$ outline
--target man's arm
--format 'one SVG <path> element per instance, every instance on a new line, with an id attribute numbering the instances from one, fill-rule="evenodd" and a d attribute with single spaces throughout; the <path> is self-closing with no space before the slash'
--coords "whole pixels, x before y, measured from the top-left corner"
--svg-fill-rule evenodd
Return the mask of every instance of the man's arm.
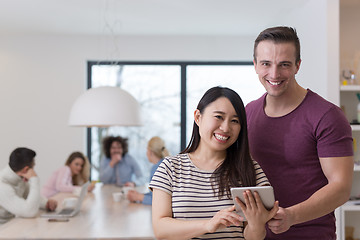
<path id="1" fill-rule="evenodd" d="M 21 197 L 17 195 L 15 191 L 11 186 L 6 184 L 2 184 L 1 188 L 0 201 L 1 206 L 11 213 L 20 217 L 35 217 L 38 212 L 41 200 L 40 193 L 39 181 L 38 177 L 31 177 L 28 181 L 30 188 L 29 194 L 27 195 L 26 199 Z"/>
<path id="2" fill-rule="evenodd" d="M 104 184 L 108 184 L 113 183 L 112 181 L 113 177 L 115 174 L 115 168 L 111 167 L 110 164 L 110 160 L 104 157 L 100 163 L 100 168 L 99 177 L 100 181 L 104 183 Z"/>
<path id="3" fill-rule="evenodd" d="M 354 160 L 352 156 L 347 157 L 320 158 L 320 163 L 323 171 L 329 183 L 317 191 L 309 198 L 303 202 L 287 208 L 280 208 L 274 219 L 270 220 L 268 223 L 269 228 L 275 233 L 281 233 L 287 231 L 292 225 L 297 224 L 321 217 L 335 210 L 339 206 L 346 202 L 349 198 L 351 190 L 353 173 Z"/>

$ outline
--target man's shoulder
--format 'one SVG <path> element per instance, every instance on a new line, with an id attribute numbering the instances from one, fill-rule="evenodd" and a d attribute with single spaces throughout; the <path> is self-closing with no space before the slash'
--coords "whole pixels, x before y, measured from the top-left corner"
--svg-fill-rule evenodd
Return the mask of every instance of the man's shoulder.
<path id="1" fill-rule="evenodd" d="M 332 106 L 337 106 L 331 102 L 327 100 L 323 97 L 317 93 L 310 90 L 311 89 L 306 89 L 308 90 L 307 96 L 305 97 L 309 98 L 307 99 L 313 101 L 314 103 L 327 105 Z"/>
<path id="2" fill-rule="evenodd" d="M 6 167 L 0 170 L 0 184 L 4 186 L 8 186 L 12 185 L 11 183 L 15 181 L 14 178 L 15 174 L 8 165 Z"/>
<path id="3" fill-rule="evenodd" d="M 123 157 L 125 161 L 131 161 L 131 162 L 135 161 L 134 157 L 133 157 L 128 153 L 126 153 Z"/>
<path id="4" fill-rule="evenodd" d="M 312 112 L 312 114 L 324 114 L 331 110 L 333 110 L 336 112 L 340 111 L 341 110 L 338 106 L 327 100 L 318 94 L 308 89 L 308 94 L 306 98 L 306 101 L 304 101 L 304 106 L 305 104 L 307 110 Z"/>
<path id="5" fill-rule="evenodd" d="M 138 167 L 138 163 L 135 159 L 134 157 L 127 153 L 123 156 L 123 160 L 121 161 L 123 161 L 125 165 L 130 166 Z"/>
<path id="6" fill-rule="evenodd" d="M 259 98 L 248 103 L 245 108 L 247 116 L 248 119 L 254 112 L 257 112 L 263 109 L 264 103 L 264 99 L 266 95 L 266 93 Z"/>
<path id="7" fill-rule="evenodd" d="M 0 194 L 1 195 L 7 195 L 9 193 L 15 193 L 15 188 L 24 187 L 24 185 L 28 184 L 29 183 L 21 182 L 20 185 L 22 186 L 12 184 L 12 183 L 5 179 L 0 179 L 0 192 L 3 194 Z"/>

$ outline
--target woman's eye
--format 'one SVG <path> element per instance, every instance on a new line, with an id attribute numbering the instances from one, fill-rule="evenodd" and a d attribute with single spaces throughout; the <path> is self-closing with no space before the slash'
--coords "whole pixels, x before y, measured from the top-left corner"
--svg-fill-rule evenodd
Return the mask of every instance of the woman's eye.
<path id="1" fill-rule="evenodd" d="M 222 116 L 218 115 L 216 115 L 215 118 L 220 119 L 222 119 Z"/>
<path id="2" fill-rule="evenodd" d="M 239 120 L 237 119 L 233 119 L 232 122 L 237 123 L 239 123 Z"/>

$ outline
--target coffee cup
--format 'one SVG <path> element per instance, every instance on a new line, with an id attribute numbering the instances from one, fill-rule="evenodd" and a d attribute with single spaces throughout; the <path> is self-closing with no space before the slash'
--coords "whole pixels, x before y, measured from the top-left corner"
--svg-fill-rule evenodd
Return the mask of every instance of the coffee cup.
<path id="1" fill-rule="evenodd" d="M 116 202 L 120 202 L 122 198 L 123 194 L 122 192 L 114 192 L 113 194 L 112 192 L 113 198 L 113 200 Z"/>
<path id="2" fill-rule="evenodd" d="M 123 186 L 125 187 L 122 187 L 122 190 L 125 195 L 126 197 L 127 195 L 129 190 L 134 190 L 134 187 L 127 186 Z"/>

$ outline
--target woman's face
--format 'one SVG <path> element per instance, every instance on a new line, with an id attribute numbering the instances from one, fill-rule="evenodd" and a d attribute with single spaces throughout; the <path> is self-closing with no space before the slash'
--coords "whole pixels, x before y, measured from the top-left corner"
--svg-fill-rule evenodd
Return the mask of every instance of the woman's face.
<path id="1" fill-rule="evenodd" d="M 232 145 L 237 139 L 241 129 L 240 121 L 234 108 L 231 103 L 228 99 L 224 97 L 220 97 L 205 108 L 201 114 L 199 110 L 195 110 L 195 121 L 199 127 L 200 140 L 200 144 L 202 145 L 210 151 L 224 151 Z"/>
<path id="2" fill-rule="evenodd" d="M 152 163 L 152 151 L 148 148 L 147 147 L 146 155 L 150 163 L 151 161 Z"/>
<path id="3" fill-rule="evenodd" d="M 148 148 L 147 147 L 147 151 L 146 154 L 149 161 L 150 162 L 154 164 L 156 164 L 159 160 L 159 159 L 155 154 L 155 153 Z"/>
<path id="4" fill-rule="evenodd" d="M 122 143 L 117 142 L 119 141 L 115 141 L 113 142 L 112 143 L 110 149 L 110 156 L 116 155 L 117 154 L 121 156 L 123 155 L 123 148 L 121 144 Z"/>
<path id="5" fill-rule="evenodd" d="M 76 175 L 81 173 L 82 169 L 83 169 L 84 161 L 82 158 L 75 158 L 70 164 L 69 166 L 71 170 L 72 176 Z"/>

